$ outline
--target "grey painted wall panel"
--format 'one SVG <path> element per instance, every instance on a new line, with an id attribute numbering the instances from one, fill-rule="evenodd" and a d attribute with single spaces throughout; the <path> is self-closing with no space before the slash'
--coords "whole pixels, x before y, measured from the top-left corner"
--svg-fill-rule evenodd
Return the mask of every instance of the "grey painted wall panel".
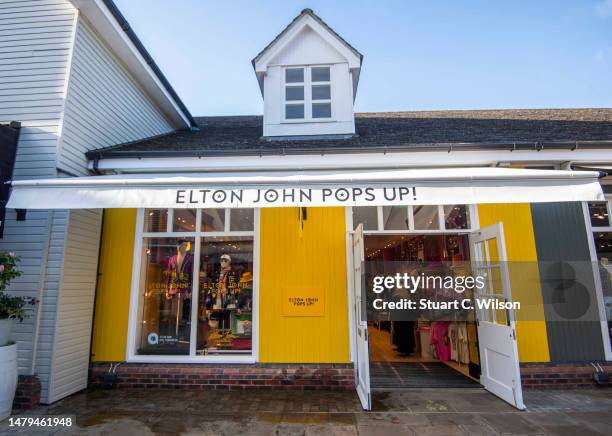
<path id="1" fill-rule="evenodd" d="M 566 202 L 562 203 L 533 203 L 531 207 L 538 259 L 540 263 L 540 270 L 551 361 L 556 362 L 567 362 L 601 360 L 605 358 L 601 333 L 601 325 L 598 321 L 595 286 L 583 213 L 581 204 L 577 202 Z M 582 283 L 566 291 L 561 290 L 569 283 L 559 281 L 558 265 L 560 261 L 565 261 L 567 266 L 576 272 L 576 281 Z M 576 315 L 583 313 L 581 317 L 574 320 L 563 320 L 561 316 L 565 313 Z"/>

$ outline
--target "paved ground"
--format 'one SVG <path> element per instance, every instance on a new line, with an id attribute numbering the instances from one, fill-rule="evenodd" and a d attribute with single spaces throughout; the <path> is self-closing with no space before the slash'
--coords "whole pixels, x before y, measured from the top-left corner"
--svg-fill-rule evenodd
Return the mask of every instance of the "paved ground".
<path id="1" fill-rule="evenodd" d="M 602 389 L 563 391 L 529 391 L 525 393 L 528 412 L 519 412 L 485 391 L 478 389 L 423 389 L 374 393 L 375 411 L 367 413 L 362 411 L 354 392 L 244 391 L 155 391 L 147 390 L 93 391 L 77 394 L 50 406 L 42 407 L 17 417 L 70 414 L 76 417 L 77 426 L 69 430 L 38 430 L 9 428 L 9 421 L 0 422 L 0 435 L 17 434 L 76 434 L 151 435 L 155 434 L 214 435 L 263 434 L 296 435 L 481 435 L 518 434 L 575 435 L 612 435 L 612 389 Z"/>

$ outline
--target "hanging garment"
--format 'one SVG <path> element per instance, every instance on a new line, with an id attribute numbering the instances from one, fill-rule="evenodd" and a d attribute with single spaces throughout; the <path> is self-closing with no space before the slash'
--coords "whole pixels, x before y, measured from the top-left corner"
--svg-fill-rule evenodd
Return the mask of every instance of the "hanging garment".
<path id="1" fill-rule="evenodd" d="M 455 322 L 450 322 L 448 329 L 448 335 L 450 343 L 450 359 L 455 361 L 459 361 L 459 345 L 458 330 L 458 326 Z"/>
<path id="2" fill-rule="evenodd" d="M 435 322 L 432 328 L 432 332 L 431 343 L 435 346 L 438 358 L 441 361 L 448 361 L 450 358 L 450 342 L 448 336 L 448 330 L 449 322 Z"/>
<path id="3" fill-rule="evenodd" d="M 416 344 L 414 334 L 414 321 L 393 321 L 393 342 L 396 346 L 399 353 L 404 354 L 409 354 L 414 353 L 415 348 Z"/>
<path id="4" fill-rule="evenodd" d="M 468 364 L 470 360 L 469 355 L 469 343 L 467 327 L 467 323 L 459 323 L 458 326 L 459 352 L 460 363 Z"/>

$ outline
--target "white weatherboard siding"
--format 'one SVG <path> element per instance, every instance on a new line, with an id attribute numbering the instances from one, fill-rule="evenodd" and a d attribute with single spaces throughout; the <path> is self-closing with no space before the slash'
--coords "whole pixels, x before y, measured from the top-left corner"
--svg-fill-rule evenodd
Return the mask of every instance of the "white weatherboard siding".
<path id="1" fill-rule="evenodd" d="M 105 147 L 170 132 L 174 128 L 160 110 L 156 107 L 96 33 L 85 19 L 80 17 L 78 22 L 64 117 L 58 162 L 58 168 L 76 175 L 87 174 L 86 151 Z"/>
<path id="2" fill-rule="evenodd" d="M 28 130 L 24 134 L 56 133 L 55 129 L 61 116 L 67 65 L 72 42 L 75 11 L 68 1 L 62 0 L 48 0 L 14 1 L 0 0 L 0 121 L 21 121 Z M 24 164 L 17 168 L 28 169 Z"/>
<path id="3" fill-rule="evenodd" d="M 19 120 L 22 125 L 18 146 L 13 179 L 22 179 L 56 177 L 55 163 L 59 129 L 75 20 L 75 10 L 67 0 L 44 0 L 14 1 L 0 0 L 0 124 Z M 17 222 L 15 211 L 7 210 L 4 236 L 0 241 L 0 250 L 14 250 L 22 259 L 20 265 L 23 275 L 11 283 L 10 292 L 26 296 L 40 297 L 41 281 L 45 276 L 45 291 L 51 301 L 57 293 L 61 265 L 61 245 L 64 238 L 62 226 L 62 212 L 28 211 L 26 221 Z M 20 374 L 31 374 L 37 314 L 34 313 L 23 322 L 15 325 L 13 337 L 18 343 L 18 365 Z M 41 315 L 41 327 L 38 335 L 40 347 L 44 350 L 52 336 L 54 318 L 43 307 Z M 45 264 L 47 242 L 52 242 L 50 252 L 54 261 Z M 54 229 L 52 241 L 48 241 L 50 226 Z M 44 351 L 38 353 L 37 361 L 43 362 Z M 40 369 L 45 372 L 44 362 Z M 52 214 L 56 219 L 51 224 Z"/>
<path id="4" fill-rule="evenodd" d="M 18 120 L 22 124 L 13 176 L 15 180 L 88 174 L 84 152 L 89 150 L 161 134 L 173 129 L 168 121 L 109 48 L 67 0 L 0 0 L 0 124 Z M 15 251 L 22 259 L 20 265 L 23 275 L 12 283 L 10 292 L 41 299 L 37 311 L 15 327 L 13 337 L 18 343 L 19 374 L 37 374 L 42 382 L 41 402 L 49 403 L 85 387 L 87 380 L 87 368 L 100 227 L 100 212 L 27 210 L 27 220 L 17 222 L 15 210 L 7 210 L 4 237 L 0 239 L 0 250 Z M 77 264 L 82 271 L 75 272 Z"/>
<path id="5" fill-rule="evenodd" d="M 64 258 L 60 287 L 61 291 L 57 300 L 57 319 L 51 358 L 50 378 L 46 402 L 53 402 L 73 393 L 86 388 L 88 371 L 93 310 L 97 275 L 98 256 L 102 215 L 101 210 L 71 210 L 68 219 L 68 229 L 64 247 Z"/>
<path id="6" fill-rule="evenodd" d="M 161 111 L 157 108 L 84 18 L 79 17 L 77 27 L 57 157 L 57 168 L 71 175 L 88 175 L 85 153 L 90 150 L 162 134 L 173 129 Z M 67 228 L 62 246 L 63 251 L 58 260 L 60 265 L 59 294 L 45 297 L 45 316 L 41 321 L 41 337 L 37 362 L 37 371 L 42 383 L 41 402 L 50 403 L 85 388 L 87 384 L 91 330 L 95 290 L 101 218 L 101 211 L 75 210 L 65 215 Z M 53 322 L 46 331 L 46 319 Z"/>
<path id="7" fill-rule="evenodd" d="M 47 404 L 51 369 L 51 360 L 53 351 L 56 326 L 57 301 L 61 293 L 60 286 L 65 249 L 66 229 L 69 214 L 68 210 L 57 210 L 50 213 L 51 225 L 46 266 L 44 273 L 44 287 L 40 297 L 42 304 L 38 304 L 41 312 L 39 316 L 38 343 L 36 350 L 34 372 L 41 380 L 41 401 Z"/>

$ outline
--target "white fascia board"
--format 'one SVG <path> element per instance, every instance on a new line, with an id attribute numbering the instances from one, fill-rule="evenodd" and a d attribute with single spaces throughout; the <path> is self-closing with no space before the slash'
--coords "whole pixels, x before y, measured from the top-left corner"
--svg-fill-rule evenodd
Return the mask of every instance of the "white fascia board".
<path id="1" fill-rule="evenodd" d="M 105 5 L 101 0 L 70 0 L 74 7 L 78 9 L 80 14 L 86 18 L 119 58 L 148 94 L 160 107 L 163 111 L 177 127 L 190 127 L 190 122 L 184 113 L 148 64 Z"/>
<path id="2" fill-rule="evenodd" d="M 361 65 L 361 59 L 354 51 L 347 47 L 345 43 L 332 34 L 317 21 L 309 15 L 305 15 L 295 22 L 289 30 L 265 52 L 262 55 L 255 63 L 255 69 L 256 73 L 265 73 L 270 64 L 270 60 L 285 48 L 286 46 L 304 27 L 308 26 L 343 56 L 348 61 L 350 69 L 359 69 Z"/>
<path id="3" fill-rule="evenodd" d="M 536 164 L 557 164 L 570 161 L 575 164 L 594 162 L 612 162 L 612 150 L 592 150 L 508 151 L 492 150 L 490 151 L 452 151 L 413 152 L 328 154 L 249 156 L 162 157 L 118 158 L 100 159 L 95 169 L 92 160 L 88 165 L 89 169 L 103 172 L 134 173 L 209 171 L 266 171 L 356 169 L 382 169 L 444 167 L 460 167 L 493 166 L 499 163 L 509 163 L 518 162 Z"/>

